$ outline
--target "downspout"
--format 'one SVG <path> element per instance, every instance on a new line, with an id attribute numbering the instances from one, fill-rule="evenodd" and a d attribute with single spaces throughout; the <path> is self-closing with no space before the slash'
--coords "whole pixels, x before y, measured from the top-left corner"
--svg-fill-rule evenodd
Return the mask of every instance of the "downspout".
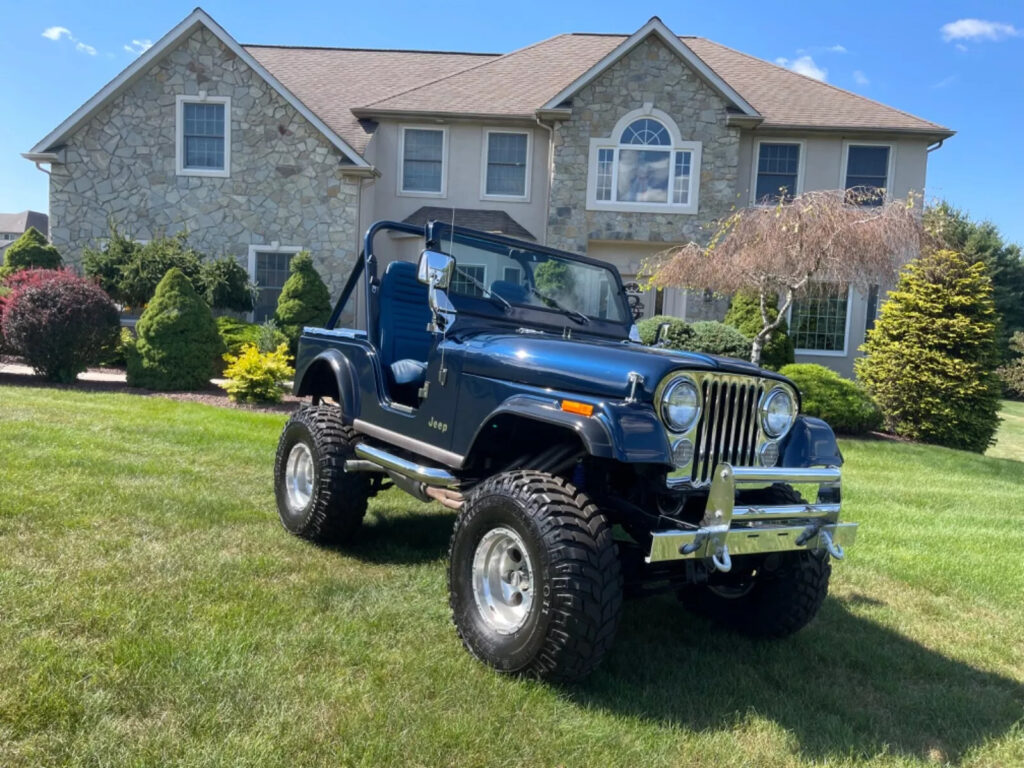
<path id="1" fill-rule="evenodd" d="M 42 161 L 37 161 L 34 163 L 37 170 L 49 176 L 51 175 L 51 171 L 46 170 L 42 166 Z"/>
<path id="2" fill-rule="evenodd" d="M 535 116 L 536 123 L 547 131 L 549 135 L 547 180 L 545 202 L 545 206 L 543 214 L 543 227 L 541 245 L 547 245 L 547 237 L 550 215 L 550 209 L 551 189 L 553 182 L 554 158 L 553 153 L 554 149 L 553 144 L 553 127 L 545 124 L 539 116 Z"/>
<path id="3" fill-rule="evenodd" d="M 927 147 L 926 152 L 930 153 L 942 147 L 944 143 L 945 139 L 943 138 L 932 144 Z"/>

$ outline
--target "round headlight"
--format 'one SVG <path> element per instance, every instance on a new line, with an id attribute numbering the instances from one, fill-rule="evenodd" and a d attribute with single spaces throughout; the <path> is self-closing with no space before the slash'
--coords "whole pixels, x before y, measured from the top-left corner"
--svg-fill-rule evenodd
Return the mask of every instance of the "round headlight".
<path id="1" fill-rule="evenodd" d="M 669 385 L 662 394 L 661 409 L 662 417 L 667 427 L 674 432 L 686 432 L 694 423 L 700 414 L 700 395 L 695 384 L 687 378 L 680 378 Z"/>
<path id="2" fill-rule="evenodd" d="M 761 425 L 764 432 L 771 438 L 778 438 L 784 435 L 791 427 L 796 415 L 796 408 L 793 398 L 787 390 L 780 387 L 773 390 L 765 397 L 761 405 Z"/>

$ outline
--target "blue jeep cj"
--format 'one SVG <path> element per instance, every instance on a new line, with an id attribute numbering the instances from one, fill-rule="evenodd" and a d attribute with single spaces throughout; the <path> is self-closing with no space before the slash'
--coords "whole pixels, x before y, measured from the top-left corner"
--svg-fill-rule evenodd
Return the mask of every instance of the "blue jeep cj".
<path id="1" fill-rule="evenodd" d="M 435 221 L 423 227 L 380 221 L 366 233 L 365 248 L 325 328 L 305 328 L 299 344 L 294 392 L 312 400 L 285 425 L 276 457 L 275 488 L 280 517 L 287 531 L 318 542 L 346 542 L 356 536 L 371 497 L 393 485 L 424 502 L 436 501 L 458 512 L 449 552 L 450 605 L 456 629 L 471 654 L 503 671 L 574 680 L 592 671 L 612 644 L 624 595 L 673 590 L 685 606 L 750 635 L 783 637 L 812 620 L 827 594 L 831 558 L 840 559 L 857 526 L 839 522 L 841 456 L 829 425 L 799 413 L 800 394 L 788 379 L 743 361 L 640 345 L 619 273 L 605 262 Z M 394 262 L 379 276 L 373 240 L 385 231 L 425 238 L 420 263 Z M 359 285 L 365 286 L 365 330 L 335 327 Z M 796 484 L 817 487 L 810 503 L 794 490 Z"/>

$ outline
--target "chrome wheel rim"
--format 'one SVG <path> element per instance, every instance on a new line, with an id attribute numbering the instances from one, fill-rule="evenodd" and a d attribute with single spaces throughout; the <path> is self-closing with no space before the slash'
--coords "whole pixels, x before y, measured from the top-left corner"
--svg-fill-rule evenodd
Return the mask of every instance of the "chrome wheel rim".
<path id="1" fill-rule="evenodd" d="M 499 634 L 511 634 L 520 629 L 528 619 L 533 601 L 534 584 L 532 563 L 523 540 L 518 533 L 507 527 L 498 527 L 487 532 L 476 547 L 473 560 L 472 577 L 474 598 L 481 616 L 488 627 Z"/>
<path id="2" fill-rule="evenodd" d="M 286 501 L 289 511 L 295 514 L 302 512 L 307 506 L 312 497 L 315 475 L 315 467 L 312 454 L 308 446 L 302 442 L 298 442 L 292 447 L 289 453 L 285 470 Z"/>

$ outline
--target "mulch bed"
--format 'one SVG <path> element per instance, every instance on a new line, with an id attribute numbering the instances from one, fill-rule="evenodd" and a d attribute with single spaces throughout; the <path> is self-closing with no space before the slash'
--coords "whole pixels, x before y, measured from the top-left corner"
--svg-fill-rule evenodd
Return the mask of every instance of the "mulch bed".
<path id="1" fill-rule="evenodd" d="M 184 402 L 190 402 L 254 412 L 281 413 L 289 413 L 297 409 L 303 401 L 291 395 L 285 395 L 280 404 L 254 405 L 235 403 L 229 400 L 225 391 L 212 385 L 207 390 L 193 391 L 157 391 L 131 387 L 121 382 L 79 380 L 70 384 L 60 384 L 46 381 L 38 375 L 4 372 L 0 372 L 0 386 L 13 386 L 94 392 L 116 393 L 150 397 L 161 397 Z M 96 372 L 119 373 L 118 369 L 89 369 Z M 21 362 L 11 358 L 6 358 L 4 362 Z"/>

